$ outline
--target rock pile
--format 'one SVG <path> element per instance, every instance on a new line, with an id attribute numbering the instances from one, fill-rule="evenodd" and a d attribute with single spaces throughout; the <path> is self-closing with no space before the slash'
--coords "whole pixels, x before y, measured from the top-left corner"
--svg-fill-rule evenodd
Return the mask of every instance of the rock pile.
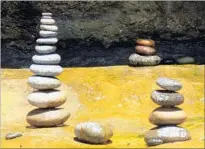
<path id="1" fill-rule="evenodd" d="M 154 47 L 155 47 L 155 42 L 153 40 L 147 39 L 138 39 L 136 42 L 137 45 L 136 45 L 135 49 L 136 53 L 131 54 L 129 58 L 129 63 L 134 66 L 152 66 L 156 65 L 160 63 L 161 59 L 160 57 L 156 55 L 156 51 Z"/>
<path id="2" fill-rule="evenodd" d="M 149 121 L 153 124 L 158 126 L 148 131 L 145 135 L 145 142 L 146 142 L 148 146 L 159 145 L 159 144 L 175 142 L 180 141 L 185 141 L 191 139 L 189 132 L 186 129 L 176 126 L 183 123 L 186 119 L 186 113 L 181 109 L 175 106 L 182 104 L 184 101 L 184 96 L 179 93 L 175 91 L 179 91 L 182 87 L 181 83 L 175 80 L 167 78 L 159 78 L 157 81 L 157 85 L 164 89 L 165 90 L 157 90 L 153 91 L 151 95 L 151 99 L 157 104 L 161 106 L 161 107 L 155 109 L 151 114 L 149 118 Z"/>
<path id="3" fill-rule="evenodd" d="M 30 70 L 35 74 L 28 79 L 28 84 L 35 90 L 30 94 L 28 96 L 28 102 L 38 108 L 33 110 L 28 113 L 26 119 L 29 124 L 33 126 L 40 127 L 51 127 L 63 124 L 69 117 L 71 115 L 64 110 L 65 109 L 59 108 L 55 108 L 60 106 L 66 102 L 66 95 L 64 91 L 57 89 L 61 84 L 60 80 L 55 77 L 59 75 L 63 72 L 62 66 L 57 65 L 60 63 L 61 59 L 60 55 L 53 53 L 57 50 L 55 45 L 58 41 L 57 36 L 57 32 L 58 28 L 55 24 L 55 20 L 52 17 L 52 13 L 42 13 L 42 17 L 40 21 L 41 22 L 40 29 L 41 29 L 39 33 L 41 37 L 36 40 L 37 44 L 35 48 L 38 54 L 32 57 L 32 60 L 35 64 L 30 65 Z"/>

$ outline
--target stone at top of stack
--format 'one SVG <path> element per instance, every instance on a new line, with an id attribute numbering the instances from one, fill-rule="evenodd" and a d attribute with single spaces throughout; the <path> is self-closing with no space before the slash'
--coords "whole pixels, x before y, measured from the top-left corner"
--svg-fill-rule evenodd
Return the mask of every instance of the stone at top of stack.
<path id="1" fill-rule="evenodd" d="M 149 39 L 138 39 L 136 42 L 137 45 L 136 45 L 135 49 L 136 53 L 131 54 L 129 58 L 129 62 L 131 65 L 138 66 L 151 66 L 159 64 L 161 60 L 159 56 L 156 55 L 155 42 L 153 40 Z"/>
<path id="2" fill-rule="evenodd" d="M 57 32 L 58 28 L 55 24 L 55 20 L 52 17 L 52 13 L 42 13 L 42 19 L 39 21 L 41 22 L 40 29 L 41 29 L 39 33 L 40 37 L 36 40 L 37 46 L 36 44 L 35 49 L 39 54 L 33 56 L 32 59 L 35 64 L 30 65 L 30 69 L 35 75 L 30 77 L 28 80 L 28 84 L 33 88 L 37 90 L 28 95 L 28 99 L 29 103 L 37 108 L 28 113 L 27 118 L 27 122 L 31 125 L 39 127 L 45 127 L 56 126 L 64 123 L 68 118 L 70 114 L 61 108 L 55 108 L 60 106 L 66 102 L 66 94 L 62 91 L 55 88 L 60 87 L 61 83 L 59 79 L 55 77 L 61 74 L 63 70 L 61 66 L 57 65 L 61 62 L 61 56 L 55 53 L 56 49 L 55 43 L 56 44 L 58 40 L 56 36 L 57 36 Z"/>
<path id="3" fill-rule="evenodd" d="M 175 106 L 182 104 L 184 101 L 184 96 L 177 92 L 175 92 L 181 90 L 182 86 L 180 82 L 175 80 L 163 77 L 157 80 L 156 84 L 165 90 L 157 90 L 153 91 L 151 95 L 151 99 L 157 104 L 161 106 L 161 107 L 156 108 L 151 114 L 149 120 L 152 124 L 159 126 L 148 131 L 145 135 L 145 142 L 146 142 L 148 146 L 157 145 L 161 144 L 166 143 L 181 141 L 185 141 L 191 139 L 189 132 L 186 129 L 176 126 L 182 124 L 186 119 L 186 113 L 181 109 Z"/>

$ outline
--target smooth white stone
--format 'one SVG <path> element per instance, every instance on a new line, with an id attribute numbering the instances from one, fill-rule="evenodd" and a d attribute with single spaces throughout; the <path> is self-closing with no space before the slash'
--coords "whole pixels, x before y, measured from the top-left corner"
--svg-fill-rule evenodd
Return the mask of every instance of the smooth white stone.
<path id="1" fill-rule="evenodd" d="M 42 16 L 42 19 L 52 19 L 52 17 L 50 16 Z"/>
<path id="2" fill-rule="evenodd" d="M 42 24 L 46 24 L 51 25 L 55 24 L 55 20 L 53 19 L 41 19 L 40 22 Z"/>
<path id="3" fill-rule="evenodd" d="M 28 83 L 31 87 L 35 89 L 44 90 L 58 88 L 61 84 L 60 80 L 56 79 L 58 78 L 53 77 L 49 77 L 35 76 L 31 76 L 30 78 L 29 76 Z"/>
<path id="4" fill-rule="evenodd" d="M 37 45 L 36 44 L 35 49 L 38 53 L 44 54 L 48 54 L 56 51 L 56 46 L 46 45 Z"/>
<path id="5" fill-rule="evenodd" d="M 33 62 L 39 64 L 59 64 L 61 60 L 61 58 L 59 54 L 49 54 L 47 55 L 34 55 L 32 58 Z"/>
<path id="6" fill-rule="evenodd" d="M 55 25 L 40 25 L 40 29 L 44 30 L 53 31 L 58 31 L 58 27 Z"/>
<path id="7" fill-rule="evenodd" d="M 52 16 L 52 13 L 46 12 L 42 13 L 43 16 Z"/>
<path id="8" fill-rule="evenodd" d="M 34 74 L 42 76 L 57 76 L 61 74 L 63 70 L 63 68 L 61 66 L 57 65 L 40 65 L 32 64 L 30 67 L 30 69 Z"/>
<path id="9" fill-rule="evenodd" d="M 59 41 L 58 40 L 57 38 L 40 38 L 35 41 L 39 44 L 55 44 Z"/>
<path id="10" fill-rule="evenodd" d="M 41 37 L 56 37 L 57 36 L 57 32 L 49 31 L 41 30 L 39 33 Z"/>

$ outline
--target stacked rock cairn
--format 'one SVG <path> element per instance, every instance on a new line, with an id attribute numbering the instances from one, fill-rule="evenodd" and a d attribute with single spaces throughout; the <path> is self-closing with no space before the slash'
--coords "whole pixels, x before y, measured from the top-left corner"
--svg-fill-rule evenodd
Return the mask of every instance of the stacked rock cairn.
<path id="1" fill-rule="evenodd" d="M 58 27 L 55 25 L 55 21 L 52 17 L 52 13 L 47 13 L 42 13 L 42 17 L 40 21 L 41 22 L 40 29 L 41 29 L 39 33 L 41 37 L 36 40 L 37 44 L 35 47 L 35 49 L 38 54 L 32 57 L 32 60 L 35 64 L 30 65 L 30 70 L 35 74 L 28 79 L 28 84 L 35 90 L 28 95 L 28 102 L 37 108 L 33 110 L 28 113 L 26 119 L 28 123 L 32 126 L 39 127 L 52 127 L 62 125 L 69 117 L 71 115 L 62 108 L 55 108 L 60 106 L 66 102 L 66 93 L 58 88 L 61 86 L 61 82 L 56 76 L 60 75 L 63 71 L 62 67 L 58 65 L 61 60 L 61 56 L 55 53 L 56 49 L 55 45 L 58 41 L 57 36 Z"/>
<path id="2" fill-rule="evenodd" d="M 135 66 L 152 66 L 156 65 L 160 63 L 161 59 L 160 57 L 156 55 L 155 44 L 155 42 L 153 40 L 149 39 L 138 39 L 136 42 L 137 46 L 136 44 L 135 50 L 136 52 L 130 55 L 129 60 L 130 65 Z"/>
<path id="3" fill-rule="evenodd" d="M 146 142 L 148 146 L 159 145 L 159 144 L 176 142 L 181 141 L 186 141 L 191 139 L 191 137 L 188 131 L 184 128 L 177 126 L 178 125 L 182 124 L 186 119 L 186 113 L 181 109 L 175 106 L 182 104 L 184 101 L 184 97 L 180 93 L 176 92 L 182 88 L 182 84 L 179 81 L 163 77 L 161 77 L 156 82 L 158 86 L 164 89 L 165 90 L 157 90 L 153 91 L 151 95 L 151 99 L 157 104 L 161 106 L 161 107 L 156 108 L 151 114 L 149 118 L 149 121 L 153 124 L 158 126 L 148 131 L 145 135 L 145 142 Z"/>

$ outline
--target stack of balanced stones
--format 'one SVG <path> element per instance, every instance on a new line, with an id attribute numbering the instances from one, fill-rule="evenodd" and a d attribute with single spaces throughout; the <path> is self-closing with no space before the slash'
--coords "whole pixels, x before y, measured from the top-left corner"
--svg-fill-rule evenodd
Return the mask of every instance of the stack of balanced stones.
<path id="1" fill-rule="evenodd" d="M 130 65 L 137 66 L 152 66 L 156 65 L 160 63 L 161 59 L 160 57 L 156 55 L 156 51 L 154 47 L 155 47 L 155 42 L 153 40 L 149 39 L 138 39 L 136 42 L 137 45 L 136 45 L 135 49 L 136 53 L 131 54 L 129 58 L 129 61 Z"/>
<path id="2" fill-rule="evenodd" d="M 28 95 L 28 102 L 38 108 L 29 112 L 26 119 L 29 124 L 33 126 L 40 127 L 51 127 L 61 125 L 69 118 L 70 114 L 62 108 L 57 108 L 66 102 L 66 93 L 58 88 L 61 86 L 61 82 L 56 76 L 60 75 L 63 71 L 62 67 L 58 65 L 61 60 L 61 56 L 55 53 L 56 49 L 55 45 L 58 41 L 57 37 L 57 32 L 58 28 L 55 24 L 55 20 L 52 17 L 52 13 L 42 13 L 42 17 L 40 21 L 41 22 L 40 29 L 41 29 L 39 33 L 41 37 L 36 40 L 37 44 L 35 47 L 37 54 L 32 57 L 32 60 L 35 64 L 30 65 L 30 70 L 35 74 L 28 79 L 28 84 L 35 90 Z"/>
<path id="3" fill-rule="evenodd" d="M 191 139 L 189 132 L 186 129 L 176 126 L 182 124 L 186 119 L 186 113 L 181 109 L 175 106 L 182 104 L 184 101 L 184 96 L 179 93 L 175 91 L 179 91 L 182 87 L 182 85 L 179 81 L 163 77 L 162 77 L 157 80 L 157 85 L 164 89 L 165 90 L 156 90 L 152 92 L 151 97 L 153 101 L 157 104 L 161 106 L 161 107 L 156 108 L 151 114 L 149 118 L 149 121 L 153 124 L 159 126 L 148 131 L 145 135 L 145 142 L 146 142 L 148 146 L 157 145 L 165 143 L 169 143 L 181 141 L 185 141 Z"/>

